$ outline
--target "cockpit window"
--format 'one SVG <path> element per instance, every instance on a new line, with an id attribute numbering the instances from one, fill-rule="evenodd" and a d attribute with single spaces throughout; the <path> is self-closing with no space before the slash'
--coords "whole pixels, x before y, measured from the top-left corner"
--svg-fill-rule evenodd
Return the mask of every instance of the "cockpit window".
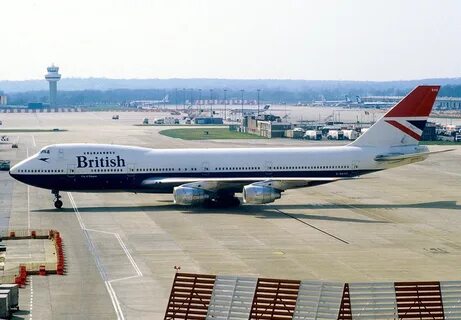
<path id="1" fill-rule="evenodd" d="M 42 149 L 40 152 L 40 154 L 50 154 L 50 150 L 48 149 Z"/>

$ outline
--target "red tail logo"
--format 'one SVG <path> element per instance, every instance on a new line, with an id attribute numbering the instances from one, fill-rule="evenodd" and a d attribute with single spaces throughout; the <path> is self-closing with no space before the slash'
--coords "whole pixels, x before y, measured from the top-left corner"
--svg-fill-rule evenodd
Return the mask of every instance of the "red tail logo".
<path id="1" fill-rule="evenodd" d="M 411 128 L 395 120 L 385 120 L 386 122 L 412 137 L 417 140 L 420 140 L 422 133 L 426 123 L 426 121 L 417 121 L 420 122 L 424 122 L 422 129 L 419 130 L 419 132 L 416 132 Z M 411 122 L 409 121 L 407 122 L 411 124 Z"/>
<path id="2" fill-rule="evenodd" d="M 440 88 L 440 86 L 418 86 L 389 111 L 385 116 L 386 117 L 428 117 L 431 111 L 437 95 Z"/>
<path id="3" fill-rule="evenodd" d="M 420 140 L 423 131 L 428 117 L 431 111 L 440 87 L 441 86 L 418 86 L 395 106 L 390 110 L 387 113 L 384 117 L 384 121 L 417 140 Z"/>

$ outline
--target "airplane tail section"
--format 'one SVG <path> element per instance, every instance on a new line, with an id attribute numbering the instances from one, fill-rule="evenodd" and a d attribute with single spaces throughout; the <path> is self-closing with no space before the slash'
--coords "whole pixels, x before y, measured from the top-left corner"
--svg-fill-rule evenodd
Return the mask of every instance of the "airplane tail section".
<path id="1" fill-rule="evenodd" d="M 356 140 L 349 145 L 354 146 L 371 146 L 375 147 L 380 146 L 402 146 L 417 145 L 421 137 L 423 131 L 439 90 L 441 86 L 429 86 L 426 85 L 417 87 L 392 108 L 368 130 Z"/>

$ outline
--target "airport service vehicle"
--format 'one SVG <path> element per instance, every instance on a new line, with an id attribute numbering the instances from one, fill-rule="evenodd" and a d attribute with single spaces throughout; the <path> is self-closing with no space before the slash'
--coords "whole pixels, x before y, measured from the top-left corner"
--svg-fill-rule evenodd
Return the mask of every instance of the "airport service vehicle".
<path id="1" fill-rule="evenodd" d="M 344 134 L 342 130 L 329 130 L 327 135 L 327 139 L 332 140 L 343 140 L 344 136 Z"/>
<path id="2" fill-rule="evenodd" d="M 0 145 L 11 145 L 12 148 L 18 148 L 18 144 L 16 143 L 11 142 L 8 136 L 0 136 Z"/>
<path id="3" fill-rule="evenodd" d="M 318 130 L 307 130 L 304 135 L 305 140 L 306 139 L 313 140 L 321 140 L 322 138 L 322 132 Z"/>
<path id="4" fill-rule="evenodd" d="M 10 168 L 10 176 L 26 184 L 50 190 L 55 197 L 54 207 L 61 208 L 60 191 L 95 192 L 173 193 L 175 203 L 182 205 L 196 205 L 206 203 L 236 205 L 240 203 L 234 193 L 243 193 L 243 202 L 251 204 L 269 203 L 279 199 L 286 189 L 309 187 L 342 180 L 347 180 L 363 175 L 424 160 L 431 154 L 427 147 L 417 145 L 440 87 L 436 86 L 419 86 L 392 108 L 364 134 L 346 146 L 271 148 L 174 149 L 167 150 L 105 144 L 57 144 L 44 147 L 36 154 Z"/>
<path id="5" fill-rule="evenodd" d="M 344 139 L 349 140 L 353 140 L 357 139 L 358 135 L 358 132 L 354 130 L 343 130 L 343 135 Z"/>
<path id="6" fill-rule="evenodd" d="M 9 137 L 7 136 L 0 136 L 0 144 L 11 144 L 10 140 L 9 142 Z"/>
<path id="7" fill-rule="evenodd" d="M 301 128 L 293 128 L 295 129 L 285 130 L 285 137 L 289 138 L 300 139 L 304 137 L 304 130 Z"/>
<path id="8" fill-rule="evenodd" d="M 177 119 L 173 117 L 166 117 L 162 118 L 159 118 L 154 120 L 154 124 L 159 124 L 164 125 L 162 124 L 168 125 L 179 124 L 179 119 Z"/>
<path id="9" fill-rule="evenodd" d="M 8 160 L 0 160 L 0 171 L 6 171 L 10 170 L 10 161 Z"/>

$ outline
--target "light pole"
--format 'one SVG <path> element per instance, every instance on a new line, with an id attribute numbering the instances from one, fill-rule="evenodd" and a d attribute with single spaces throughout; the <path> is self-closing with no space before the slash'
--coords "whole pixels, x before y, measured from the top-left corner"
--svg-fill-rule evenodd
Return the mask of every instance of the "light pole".
<path id="1" fill-rule="evenodd" d="M 259 117 L 260 109 L 260 89 L 257 89 L 257 106 L 258 110 L 257 113 Z"/>
<path id="2" fill-rule="evenodd" d="M 212 119 L 213 117 L 213 89 L 210 89 L 210 100 L 211 114 Z"/>
<path id="3" fill-rule="evenodd" d="M 175 109 L 177 112 L 178 106 L 177 91 L 179 89 L 175 88 Z"/>
<path id="4" fill-rule="evenodd" d="M 199 89 L 199 105 L 198 109 L 199 107 L 198 111 L 199 109 L 198 115 L 202 114 L 201 113 L 202 103 L 202 89 Z"/>
<path id="5" fill-rule="evenodd" d="M 186 107 L 186 90 L 187 89 L 183 88 L 183 111 L 185 111 Z"/>
<path id="6" fill-rule="evenodd" d="M 224 116 L 224 120 L 228 119 L 227 118 L 227 108 L 226 110 L 227 104 L 227 89 L 224 89 L 224 109 L 225 113 Z"/>
<path id="7" fill-rule="evenodd" d="M 239 90 L 241 91 L 241 115 L 242 127 L 243 125 L 243 116 L 244 112 L 243 108 L 244 102 L 243 98 L 244 96 L 244 89 Z"/>

